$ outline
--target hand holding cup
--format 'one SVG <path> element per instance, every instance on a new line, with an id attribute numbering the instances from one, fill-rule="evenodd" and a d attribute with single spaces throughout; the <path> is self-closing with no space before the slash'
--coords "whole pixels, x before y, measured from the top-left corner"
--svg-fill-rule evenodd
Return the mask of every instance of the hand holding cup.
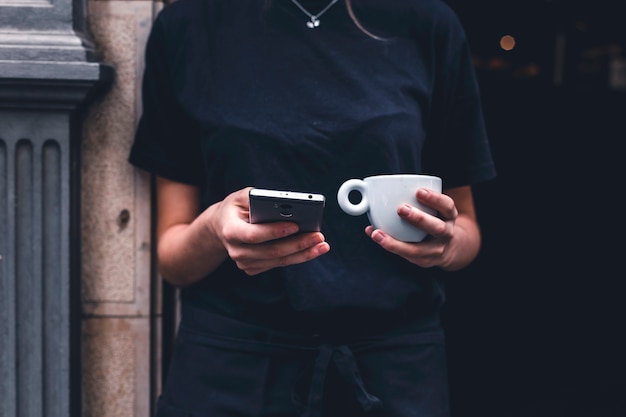
<path id="1" fill-rule="evenodd" d="M 409 204 L 432 215 L 436 215 L 436 211 L 419 203 L 416 197 L 417 189 L 426 188 L 438 192 L 442 192 L 442 182 L 441 178 L 429 175 L 407 174 L 374 175 L 363 179 L 349 179 L 340 186 L 337 195 L 338 202 L 343 211 L 350 215 L 357 216 L 367 213 L 370 222 L 374 228 L 382 230 L 396 239 L 406 242 L 421 242 L 428 234 L 402 219 L 397 212 L 398 207 L 403 204 Z M 354 192 L 361 194 L 361 200 L 357 203 L 353 203 L 348 196 Z"/>

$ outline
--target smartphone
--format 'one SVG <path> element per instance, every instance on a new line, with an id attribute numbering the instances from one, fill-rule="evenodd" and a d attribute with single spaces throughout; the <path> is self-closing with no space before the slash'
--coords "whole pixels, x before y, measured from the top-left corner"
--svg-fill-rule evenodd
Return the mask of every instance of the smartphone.
<path id="1" fill-rule="evenodd" d="M 265 189 L 259 188 L 252 188 L 249 193 L 249 211 L 250 223 L 263 223 L 279 221 L 288 221 L 297 223 L 301 232 L 320 231 L 325 203 L 325 198 L 324 194 Z"/>

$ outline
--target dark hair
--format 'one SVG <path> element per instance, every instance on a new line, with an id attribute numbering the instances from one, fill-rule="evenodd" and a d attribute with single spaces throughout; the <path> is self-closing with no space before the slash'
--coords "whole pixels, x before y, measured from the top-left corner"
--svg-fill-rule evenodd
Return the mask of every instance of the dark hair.
<path id="1" fill-rule="evenodd" d="M 383 38 L 374 34 L 364 27 L 356 16 L 352 7 L 352 1 L 350 0 L 345 0 L 345 5 L 349 15 L 352 20 L 357 27 L 364 33 L 372 38 L 379 40 L 383 40 L 386 38 Z"/>

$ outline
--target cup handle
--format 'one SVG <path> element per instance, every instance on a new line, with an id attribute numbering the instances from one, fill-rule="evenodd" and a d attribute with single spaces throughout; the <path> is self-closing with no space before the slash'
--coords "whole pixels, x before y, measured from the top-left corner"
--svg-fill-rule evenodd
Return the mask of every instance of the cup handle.
<path id="1" fill-rule="evenodd" d="M 367 212 L 369 205 L 366 192 L 367 188 L 366 184 L 363 180 L 357 179 L 350 179 L 343 183 L 338 190 L 337 197 L 338 203 L 343 211 L 350 215 L 356 216 L 361 215 Z M 361 195 L 361 201 L 357 204 L 350 203 L 349 194 L 353 191 L 358 191 Z"/>

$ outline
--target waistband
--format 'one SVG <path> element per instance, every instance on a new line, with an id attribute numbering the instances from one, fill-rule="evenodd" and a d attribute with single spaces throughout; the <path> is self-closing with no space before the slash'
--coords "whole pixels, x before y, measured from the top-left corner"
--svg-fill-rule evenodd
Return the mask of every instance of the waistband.
<path id="1" fill-rule="evenodd" d="M 348 345 L 356 349 L 364 349 L 370 346 L 383 347 L 422 344 L 444 344 L 444 334 L 440 326 L 438 313 L 417 320 L 409 326 L 402 326 L 383 333 L 350 335 L 332 333 L 328 334 L 301 334 L 274 330 L 234 319 L 190 305 L 183 303 L 181 309 L 180 331 L 190 335 L 195 335 L 195 339 L 209 338 L 212 345 L 219 343 L 223 347 L 257 351 L 261 350 L 270 352 L 308 350 L 317 350 L 322 344 L 339 345 Z"/>

